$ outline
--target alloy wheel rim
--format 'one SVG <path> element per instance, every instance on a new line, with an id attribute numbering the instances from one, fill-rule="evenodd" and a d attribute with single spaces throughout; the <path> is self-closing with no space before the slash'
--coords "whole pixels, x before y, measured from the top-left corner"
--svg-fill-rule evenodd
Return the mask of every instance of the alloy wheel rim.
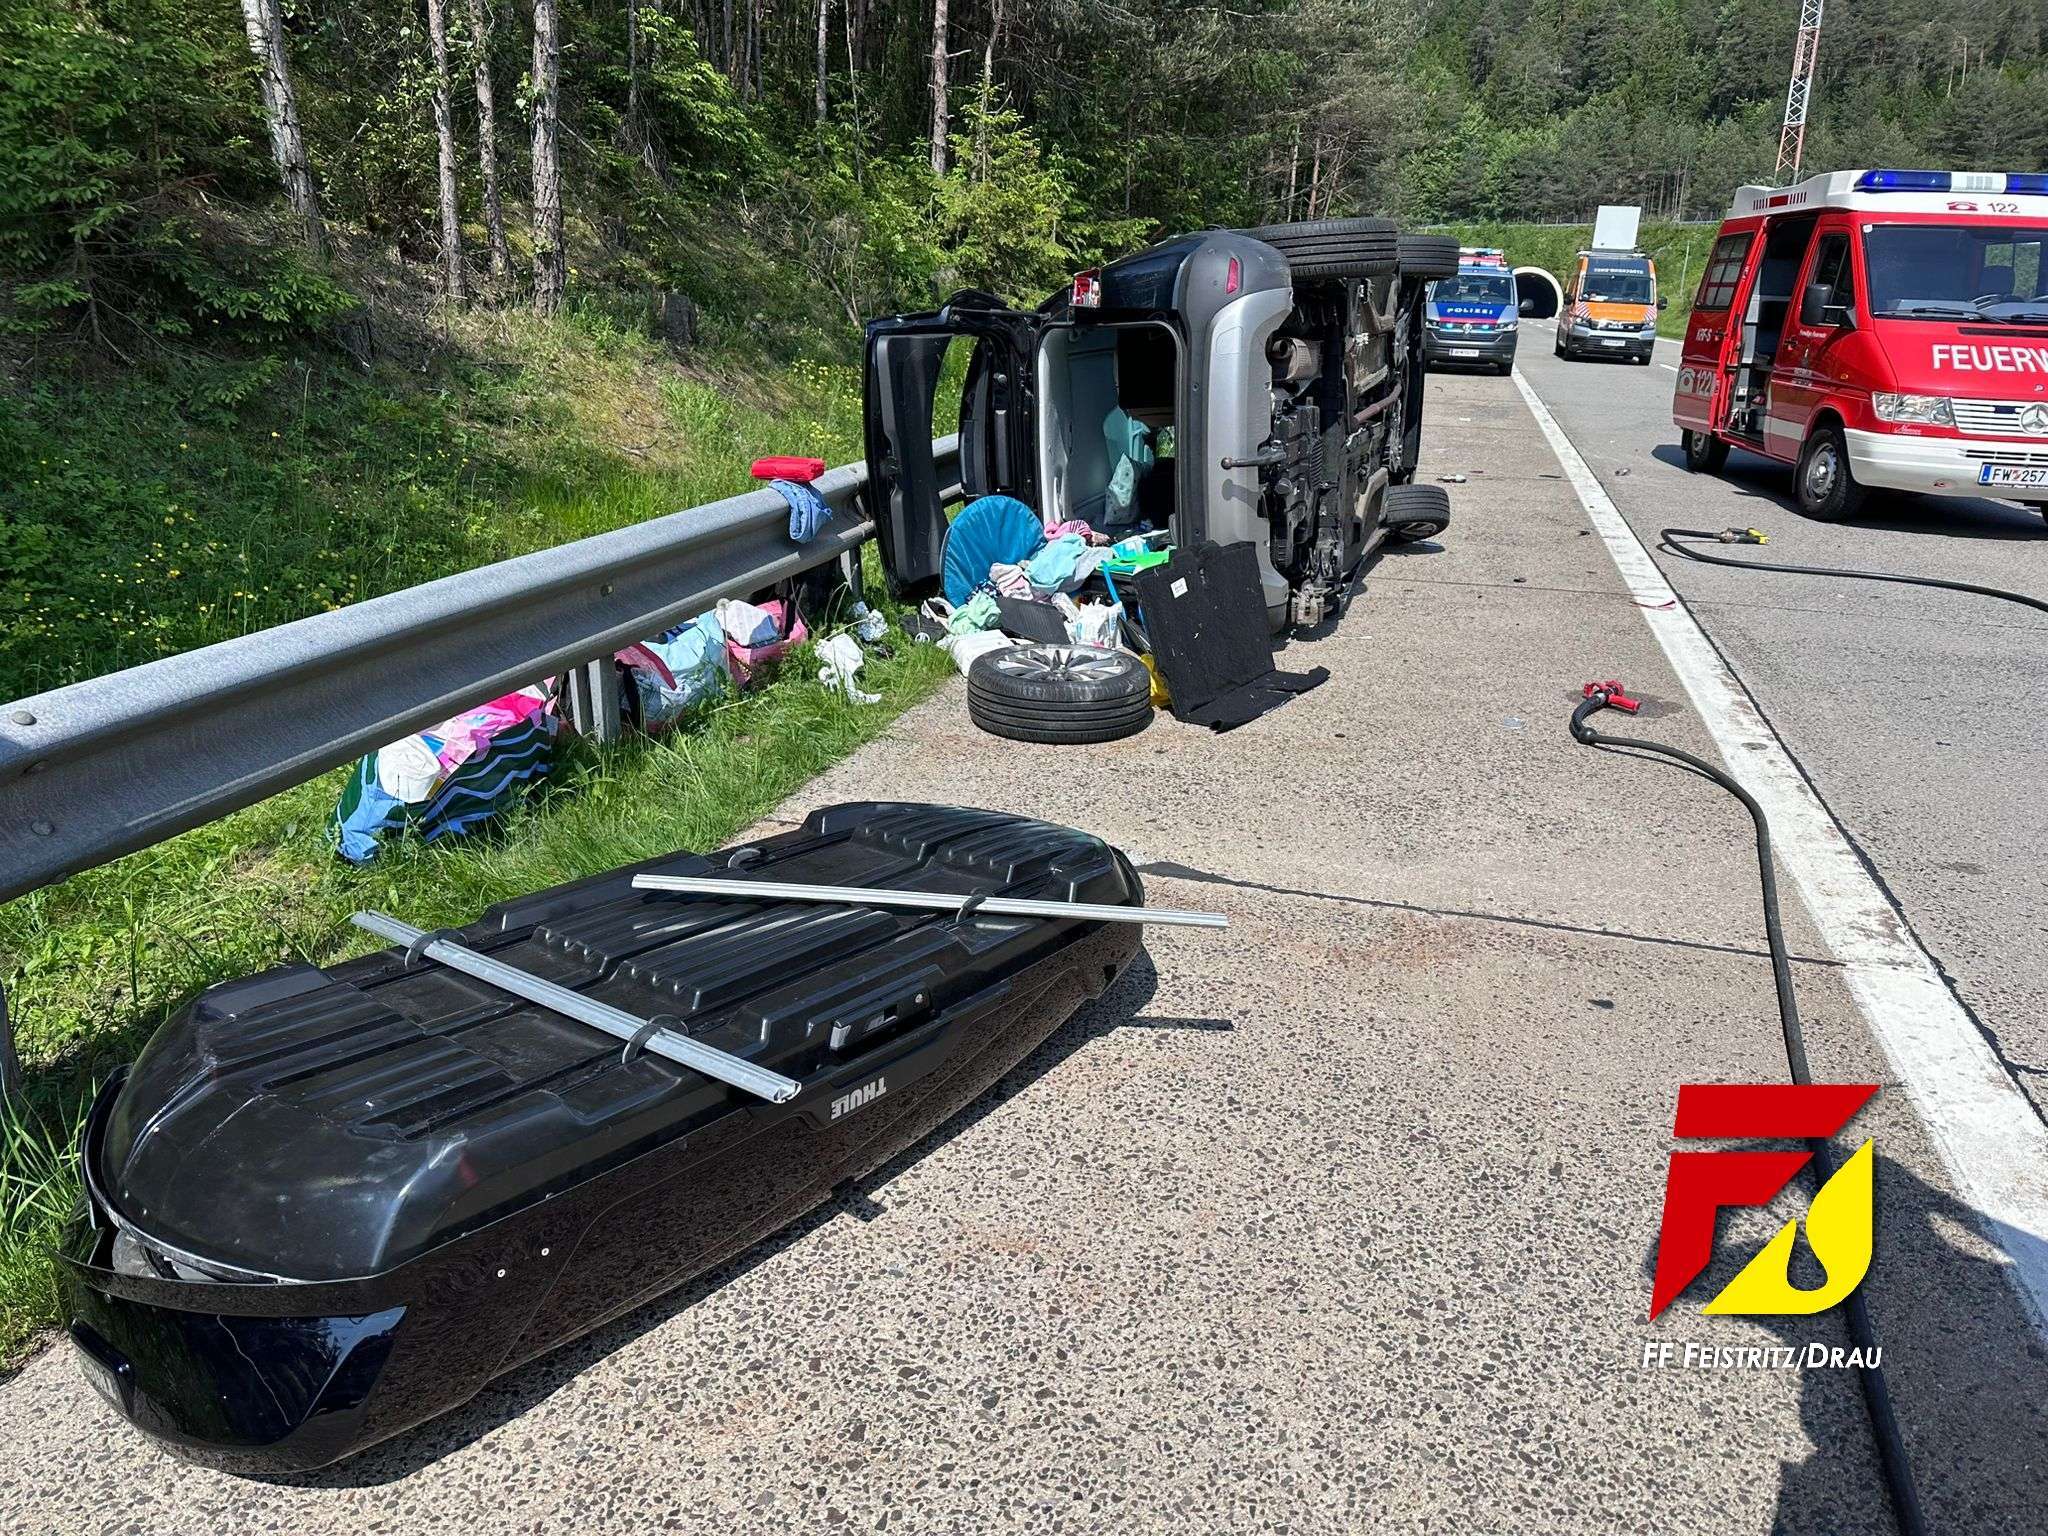
<path id="1" fill-rule="evenodd" d="M 1088 681 L 1108 680 L 1123 671 L 1119 658 L 1111 653 L 1056 646 L 1034 646 L 1021 648 L 998 657 L 994 663 L 996 669 L 1012 676 L 1037 681 L 1059 680 Z"/>

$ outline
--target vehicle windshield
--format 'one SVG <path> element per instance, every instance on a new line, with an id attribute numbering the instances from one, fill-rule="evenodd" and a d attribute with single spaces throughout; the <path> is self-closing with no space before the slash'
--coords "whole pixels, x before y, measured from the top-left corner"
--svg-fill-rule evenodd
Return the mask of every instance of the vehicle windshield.
<path id="1" fill-rule="evenodd" d="M 1451 278 L 1442 280 L 1434 285 L 1432 296 L 1436 303 L 1477 303 L 1505 305 L 1513 302 L 1511 283 L 1506 272 L 1462 272 Z"/>
<path id="2" fill-rule="evenodd" d="M 2048 228 L 1981 225 L 1865 225 L 1863 237 L 1871 310 L 1876 317 L 1917 319 L 1978 318 L 2001 320 L 2048 320 L 2048 277 L 2042 259 Z"/>
<path id="3" fill-rule="evenodd" d="M 1588 267 L 1581 297 L 1588 301 L 1648 304 L 1652 299 L 1650 274 L 1645 268 L 1614 268 Z"/>

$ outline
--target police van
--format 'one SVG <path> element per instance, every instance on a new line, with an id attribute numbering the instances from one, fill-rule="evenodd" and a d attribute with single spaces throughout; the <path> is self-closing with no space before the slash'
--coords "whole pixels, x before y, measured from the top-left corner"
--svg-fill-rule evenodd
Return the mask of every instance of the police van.
<path id="1" fill-rule="evenodd" d="M 1460 251 L 1457 273 L 1430 285 L 1424 317 L 1424 358 L 1427 366 L 1489 366 L 1503 375 L 1512 371 L 1517 342 L 1519 308 L 1515 276 L 1506 265 L 1502 251 L 1492 248 L 1465 248 Z"/>
<path id="2" fill-rule="evenodd" d="M 1689 469 L 1717 472 L 1733 445 L 1795 466 L 1797 502 L 1807 515 L 1828 521 L 1853 516 L 1874 488 L 1954 496 L 1990 495 L 2048 504 L 2048 175 L 1879 169 L 1830 172 L 1787 188 L 1741 187 L 1710 251 L 1685 334 L 1673 408 Z"/>

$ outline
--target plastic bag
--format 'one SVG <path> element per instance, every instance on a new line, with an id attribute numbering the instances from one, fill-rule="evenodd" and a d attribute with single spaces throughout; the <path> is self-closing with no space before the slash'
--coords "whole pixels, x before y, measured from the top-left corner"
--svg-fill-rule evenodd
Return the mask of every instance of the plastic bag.
<path id="1" fill-rule="evenodd" d="M 1069 630 L 1075 644 L 1117 648 L 1120 644 L 1122 619 L 1124 612 L 1122 604 L 1090 601 L 1079 604 L 1069 622 Z"/>

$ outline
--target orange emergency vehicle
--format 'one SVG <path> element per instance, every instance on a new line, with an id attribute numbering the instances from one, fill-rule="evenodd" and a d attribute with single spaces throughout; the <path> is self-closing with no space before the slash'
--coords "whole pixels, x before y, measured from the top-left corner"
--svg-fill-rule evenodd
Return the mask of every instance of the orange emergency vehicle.
<path id="1" fill-rule="evenodd" d="M 1717 472 L 1733 445 L 1797 466 L 1795 484 L 1801 510 L 1824 521 L 1853 516 L 1872 488 L 2048 501 L 2048 174 L 1853 169 L 1819 176 L 1786 188 L 1740 188 L 1708 258 L 1686 329 L 1673 409 L 1690 469 Z"/>

